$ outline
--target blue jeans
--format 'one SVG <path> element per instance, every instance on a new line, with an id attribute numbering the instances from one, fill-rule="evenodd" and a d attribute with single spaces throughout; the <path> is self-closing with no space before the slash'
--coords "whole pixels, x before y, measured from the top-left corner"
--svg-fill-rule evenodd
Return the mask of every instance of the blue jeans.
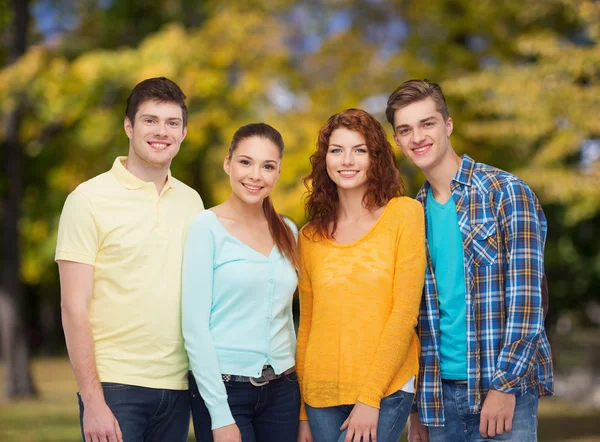
<path id="1" fill-rule="evenodd" d="M 399 390 L 381 400 L 377 430 L 377 442 L 398 442 L 410 413 L 413 398 L 413 394 Z M 310 429 L 315 442 L 343 442 L 348 430 L 341 432 L 340 428 L 353 409 L 354 405 L 344 405 L 320 408 L 311 407 L 307 403 L 306 407 Z"/>
<path id="2" fill-rule="evenodd" d="M 187 442 L 189 430 L 190 414 L 190 405 L 189 394 L 187 390 L 178 390 L 158 389 L 114 383 L 103 382 L 102 386 L 106 403 L 118 421 L 123 437 L 123 442 Z M 78 392 L 80 415 L 80 423 L 83 441 L 85 442 L 85 436 L 83 432 L 83 421 L 84 405 Z"/>
<path id="3" fill-rule="evenodd" d="M 471 414 L 468 405 L 467 384 L 457 384 L 443 381 L 443 398 L 445 418 L 445 427 L 428 427 L 430 442 L 462 441 L 467 442 L 498 441 L 527 442 L 537 442 L 537 423 L 538 397 L 536 391 L 530 391 L 522 396 L 517 397 L 511 431 L 491 438 L 483 438 L 479 432 L 480 414 Z"/>
<path id="4" fill-rule="evenodd" d="M 241 432 L 242 442 L 297 442 L 300 405 L 300 394 L 297 376 L 294 372 L 261 386 L 255 386 L 248 382 L 224 382 L 228 397 L 228 403 L 236 424 Z M 196 440 L 198 442 L 213 442 L 210 414 L 199 392 L 194 378 L 190 371 L 189 380 L 190 392 L 192 399 L 192 415 Z"/>

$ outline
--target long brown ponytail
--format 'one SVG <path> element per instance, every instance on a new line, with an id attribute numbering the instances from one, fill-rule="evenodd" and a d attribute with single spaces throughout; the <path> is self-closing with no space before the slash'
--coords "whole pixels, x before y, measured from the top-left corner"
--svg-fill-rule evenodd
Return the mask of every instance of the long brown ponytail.
<path id="1" fill-rule="evenodd" d="M 263 208 L 269 227 L 270 232 L 280 253 L 290 261 L 297 268 L 298 264 L 296 240 L 290 227 L 286 224 L 281 215 L 276 212 L 269 196 L 263 200 Z M 279 149 L 280 157 L 283 157 L 284 147 L 283 139 L 280 133 L 270 125 L 263 123 L 253 123 L 240 127 L 233 136 L 229 151 L 229 158 L 231 158 L 233 153 L 242 140 L 254 137 L 264 138 L 270 141 Z"/>

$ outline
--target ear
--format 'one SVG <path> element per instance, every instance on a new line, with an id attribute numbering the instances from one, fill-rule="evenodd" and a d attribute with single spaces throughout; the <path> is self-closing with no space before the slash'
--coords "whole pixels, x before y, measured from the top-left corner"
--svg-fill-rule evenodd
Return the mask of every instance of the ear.
<path id="1" fill-rule="evenodd" d="M 226 174 L 229 175 L 230 175 L 230 170 L 231 160 L 229 156 L 226 156 L 224 160 L 223 168 Z"/>
<path id="2" fill-rule="evenodd" d="M 133 125 L 128 117 L 125 117 L 124 123 L 124 127 L 127 137 L 131 140 L 133 136 Z"/>
<path id="3" fill-rule="evenodd" d="M 450 136 L 453 130 L 453 122 L 450 116 L 446 122 L 446 132 L 448 137 Z"/>
<path id="4" fill-rule="evenodd" d="M 398 147 L 401 147 L 398 136 L 396 131 L 394 129 L 394 132 L 393 137 L 395 142 Z"/>
<path id="5" fill-rule="evenodd" d="M 184 126 L 182 132 L 182 141 L 184 140 L 187 135 L 187 126 Z"/>

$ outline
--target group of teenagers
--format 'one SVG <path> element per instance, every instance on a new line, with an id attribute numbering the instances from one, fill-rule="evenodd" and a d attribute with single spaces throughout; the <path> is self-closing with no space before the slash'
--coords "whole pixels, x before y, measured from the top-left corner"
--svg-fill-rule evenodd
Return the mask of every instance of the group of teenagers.
<path id="1" fill-rule="evenodd" d="M 528 185 L 512 174 L 457 154 L 450 143 L 453 124 L 440 86 L 426 80 L 406 80 L 389 97 L 385 113 L 400 151 L 425 174 L 426 181 L 414 200 L 406 196 L 392 146 L 381 124 L 365 110 L 348 109 L 331 116 L 319 132 L 305 184 L 307 224 L 299 230 L 292 220 L 277 213 L 270 198 L 280 174 L 285 141 L 276 129 L 265 123 L 249 123 L 234 132 L 223 166 L 232 188 L 225 202 L 205 211 L 199 193 L 173 177 L 169 169 L 188 131 L 185 95 L 175 83 L 163 77 L 144 80 L 133 89 L 127 101 L 124 128 L 129 141 L 129 155 L 115 159 L 111 170 L 79 185 L 67 198 L 60 220 L 56 253 L 60 276 L 63 327 L 77 384 L 83 442 L 187 442 L 191 415 L 197 442 L 398 442 L 407 422 L 410 442 L 536 441 L 538 397 L 553 394 L 551 351 L 544 327 L 542 295 L 546 222 L 540 203 Z M 296 288 L 299 294 L 299 328 L 296 336 L 292 307 Z M 199 179 L 210 186 L 213 172 Z"/>

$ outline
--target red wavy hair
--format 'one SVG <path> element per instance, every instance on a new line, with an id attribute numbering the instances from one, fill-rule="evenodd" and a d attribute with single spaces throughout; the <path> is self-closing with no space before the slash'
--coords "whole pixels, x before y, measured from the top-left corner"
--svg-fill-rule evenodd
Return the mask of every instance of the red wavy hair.
<path id="1" fill-rule="evenodd" d="M 329 146 L 329 140 L 333 131 L 339 128 L 345 128 L 349 130 L 359 132 L 365 139 L 370 160 L 370 166 L 367 172 L 366 190 L 363 199 L 363 206 L 371 211 L 384 206 L 394 197 L 404 195 L 405 189 L 398 169 L 396 165 L 394 152 L 383 127 L 375 118 L 364 110 L 356 109 L 348 109 L 330 117 L 325 126 L 320 130 L 315 151 L 310 158 L 312 169 L 310 174 L 304 178 L 303 182 L 307 189 L 305 207 L 307 218 L 315 236 L 332 239 L 337 227 L 339 201 L 337 187 L 328 175 L 326 167 L 326 158 Z"/>

